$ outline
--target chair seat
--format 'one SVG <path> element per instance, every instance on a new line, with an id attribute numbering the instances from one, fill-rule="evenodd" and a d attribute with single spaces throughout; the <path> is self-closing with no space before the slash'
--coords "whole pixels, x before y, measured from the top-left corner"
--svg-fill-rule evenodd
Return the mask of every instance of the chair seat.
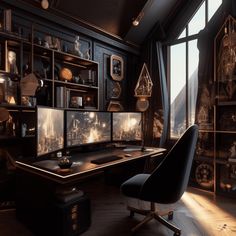
<path id="1" fill-rule="evenodd" d="M 124 182 L 121 186 L 121 192 L 125 195 L 129 197 L 138 198 L 140 198 L 139 197 L 141 190 L 142 187 L 144 183 L 150 175 L 151 174 L 138 174 L 136 175 Z"/>

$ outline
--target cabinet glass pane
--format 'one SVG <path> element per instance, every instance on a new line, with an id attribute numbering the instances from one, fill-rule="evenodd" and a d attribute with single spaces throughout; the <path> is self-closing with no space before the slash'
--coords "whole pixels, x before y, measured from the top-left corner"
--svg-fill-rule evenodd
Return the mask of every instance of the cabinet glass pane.
<path id="1" fill-rule="evenodd" d="M 213 191 L 214 187 L 214 166 L 212 162 L 210 162 L 195 160 L 193 163 L 190 178 L 190 182 L 191 186 L 203 189 L 209 191 Z"/>
<path id="2" fill-rule="evenodd" d="M 219 133 L 217 134 L 216 145 L 216 159 L 220 161 L 220 160 L 223 161 L 235 162 L 236 164 L 236 135 L 233 133 Z"/>
<path id="3" fill-rule="evenodd" d="M 199 132 L 199 134 L 196 149 L 196 158 L 213 158 L 214 156 L 214 135 L 212 131 L 212 133 L 208 132 Z"/>
<path id="4" fill-rule="evenodd" d="M 217 164 L 217 182 L 216 189 L 217 193 L 226 194 L 227 194 L 228 197 L 230 195 L 234 197 L 236 196 L 236 164 L 228 165 Z"/>

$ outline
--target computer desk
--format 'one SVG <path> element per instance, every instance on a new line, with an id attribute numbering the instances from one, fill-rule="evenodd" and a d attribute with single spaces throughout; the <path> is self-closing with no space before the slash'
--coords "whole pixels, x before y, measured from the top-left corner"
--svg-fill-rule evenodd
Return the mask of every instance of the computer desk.
<path id="1" fill-rule="evenodd" d="M 77 235 L 87 230 L 91 222 L 89 196 L 83 193 L 79 186 L 80 181 L 85 181 L 85 179 L 111 168 L 127 163 L 131 163 L 144 158 L 153 158 L 161 156 L 165 150 L 161 148 L 147 148 L 143 151 L 139 148 L 133 146 L 125 148 L 106 148 L 102 150 L 89 152 L 82 152 L 76 153 L 71 156 L 72 166 L 67 170 L 62 170 L 58 165 L 58 160 L 54 159 L 43 160 L 37 159 L 33 161 L 19 160 L 16 161 L 16 214 L 17 218 L 34 232 L 41 235 L 51 235 L 66 236 Z M 91 160 L 112 155 L 117 155 L 123 158 L 102 164 L 92 164 Z"/>
<path id="2" fill-rule="evenodd" d="M 139 159 L 144 158 L 159 156 L 163 154 L 166 150 L 162 148 L 145 148 L 143 152 L 140 147 L 132 146 L 128 146 L 125 148 L 106 148 L 102 150 L 86 152 L 81 152 L 73 154 L 70 159 L 72 162 L 72 166 L 68 169 L 61 169 L 58 165 L 58 160 L 54 159 L 40 160 L 40 158 L 33 161 L 25 161 L 17 160 L 16 163 L 17 169 L 20 171 L 31 173 L 31 174 L 40 176 L 44 178 L 63 185 L 76 183 L 77 181 L 88 177 L 92 175 L 103 171 L 112 167 L 127 163 L 133 162 Z M 117 160 L 109 162 L 102 164 L 95 164 L 91 163 L 91 159 L 92 160 L 106 156 L 110 156 L 115 155 L 122 157 L 122 159 Z"/>

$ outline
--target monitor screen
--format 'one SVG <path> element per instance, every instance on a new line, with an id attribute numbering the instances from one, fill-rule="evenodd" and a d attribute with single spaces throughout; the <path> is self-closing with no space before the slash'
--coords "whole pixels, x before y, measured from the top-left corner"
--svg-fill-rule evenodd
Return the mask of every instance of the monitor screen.
<path id="1" fill-rule="evenodd" d="M 44 107 L 37 107 L 37 156 L 45 155 L 46 154 L 63 149 L 64 145 L 64 111 L 59 109 L 50 108 Z"/>
<path id="2" fill-rule="evenodd" d="M 140 141 L 142 138 L 142 113 L 140 112 L 114 112 L 112 121 L 113 123 L 113 132 L 112 130 L 113 136 L 113 141 Z"/>
<path id="3" fill-rule="evenodd" d="M 80 145 L 90 144 L 104 142 L 111 142 L 111 113 L 107 112 L 102 112 L 94 111 L 96 112 L 74 111 L 67 111 L 66 122 L 66 127 L 67 147 L 79 146 Z"/>

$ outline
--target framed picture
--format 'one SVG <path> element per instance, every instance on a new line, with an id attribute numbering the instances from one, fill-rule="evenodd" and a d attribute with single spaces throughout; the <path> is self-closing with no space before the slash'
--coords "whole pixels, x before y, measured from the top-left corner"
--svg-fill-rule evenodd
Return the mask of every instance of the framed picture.
<path id="1" fill-rule="evenodd" d="M 124 63 L 123 58 L 116 55 L 111 55 L 110 62 L 110 74 L 113 80 L 118 81 L 119 81 L 123 80 L 124 76 Z"/>
<path id="2" fill-rule="evenodd" d="M 79 108 L 83 107 L 83 97 L 81 96 L 71 96 L 70 101 L 70 107 L 73 108 Z"/>

